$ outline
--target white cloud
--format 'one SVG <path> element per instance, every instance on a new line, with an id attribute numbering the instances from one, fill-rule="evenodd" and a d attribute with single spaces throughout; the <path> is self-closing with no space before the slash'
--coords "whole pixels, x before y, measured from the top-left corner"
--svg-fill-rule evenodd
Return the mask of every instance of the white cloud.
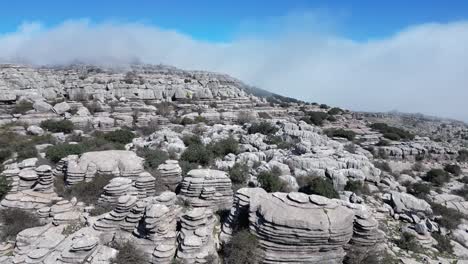
<path id="1" fill-rule="evenodd" d="M 19 61 L 37 64 L 63 64 L 78 60 L 89 63 L 125 63 L 137 60 L 147 63 L 163 63 L 187 69 L 200 69 L 228 73 L 246 82 L 274 92 L 304 100 L 316 101 L 358 110 L 381 111 L 394 110 L 423 113 L 456 118 L 468 121 L 468 38 L 468 21 L 443 24 L 425 24 L 404 29 L 391 37 L 364 42 L 357 42 L 340 36 L 329 27 L 325 30 L 308 30 L 303 25 L 299 28 L 295 27 L 292 19 L 287 19 L 287 25 L 276 32 L 269 27 L 266 34 L 238 34 L 236 39 L 226 43 L 213 43 L 200 41 L 179 33 L 144 24 L 134 24 L 110 23 L 94 24 L 87 20 L 69 21 L 51 28 L 45 28 L 36 23 L 24 24 L 15 32 L 0 36 L 0 61 Z M 311 24 L 316 21 L 306 17 Z M 297 20 L 304 22 L 304 16 Z"/>

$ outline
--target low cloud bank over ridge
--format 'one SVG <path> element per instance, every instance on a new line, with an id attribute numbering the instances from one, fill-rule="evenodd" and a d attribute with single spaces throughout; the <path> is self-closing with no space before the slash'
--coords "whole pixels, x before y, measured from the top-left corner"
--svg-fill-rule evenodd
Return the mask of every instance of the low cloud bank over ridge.
<path id="1" fill-rule="evenodd" d="M 16 32 L 0 35 L 0 62 L 43 64 L 65 64 L 77 61 L 96 64 L 119 64 L 136 62 L 171 65 L 185 69 L 197 69 L 228 73 L 250 84 L 287 96 L 365 111 L 386 111 L 396 109 L 405 112 L 415 112 L 455 118 L 468 121 L 468 47 L 468 22 L 464 21 L 442 24 L 426 24 L 408 28 L 388 38 L 361 42 L 354 41 L 326 31 L 311 32 L 291 29 L 274 34 L 239 37 L 226 43 L 213 43 L 196 40 L 187 35 L 153 26 L 135 23 L 106 23 L 94 24 L 84 20 L 73 20 L 47 29 L 36 23 L 23 24 Z"/>

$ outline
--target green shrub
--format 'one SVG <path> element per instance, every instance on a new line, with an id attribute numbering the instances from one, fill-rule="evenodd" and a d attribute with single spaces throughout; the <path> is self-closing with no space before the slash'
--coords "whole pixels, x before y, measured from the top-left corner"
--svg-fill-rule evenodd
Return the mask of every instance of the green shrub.
<path id="1" fill-rule="evenodd" d="M 17 103 L 14 107 L 12 111 L 13 114 L 24 114 L 29 111 L 34 109 L 33 107 L 33 103 L 26 100 L 22 100 L 18 102 Z"/>
<path id="2" fill-rule="evenodd" d="M 359 181 L 348 180 L 344 189 L 346 191 L 350 191 L 355 193 L 358 195 L 366 195 L 370 194 L 370 191 L 368 186 L 365 182 Z"/>
<path id="3" fill-rule="evenodd" d="M 302 120 L 309 124 L 312 124 L 318 126 L 322 126 L 324 121 L 328 118 L 328 114 L 324 112 L 308 112 L 307 114 Z"/>
<path id="4" fill-rule="evenodd" d="M 401 238 L 395 241 L 395 244 L 400 248 L 406 251 L 416 252 L 420 252 L 421 251 L 421 247 L 418 243 L 416 238 L 413 234 L 407 233 L 403 233 Z"/>
<path id="5" fill-rule="evenodd" d="M 387 133 L 384 133 L 383 136 L 384 137 L 390 140 L 397 141 L 401 140 L 401 139 L 400 135 L 399 135 L 395 133 L 390 133 L 391 132 Z"/>
<path id="6" fill-rule="evenodd" d="M 206 166 L 210 164 L 213 158 L 213 154 L 212 153 L 207 147 L 201 144 L 193 144 L 189 146 L 188 146 L 182 154 L 180 160 L 185 161 L 191 163 L 199 164 L 203 166 Z"/>
<path id="7" fill-rule="evenodd" d="M 107 141 L 116 143 L 125 144 L 131 143 L 134 138 L 135 138 L 135 134 L 132 132 L 126 129 L 120 129 L 118 130 L 112 131 L 104 134 L 103 137 Z"/>
<path id="8" fill-rule="evenodd" d="M 238 141 L 231 136 L 230 137 L 210 143 L 207 147 L 213 154 L 216 157 L 223 157 L 228 154 L 232 153 L 233 154 L 237 154 L 239 150 L 239 145 Z"/>
<path id="9" fill-rule="evenodd" d="M 289 149 L 293 147 L 295 145 L 285 140 L 280 136 L 269 135 L 264 142 L 271 145 L 275 145 L 280 149 Z"/>
<path id="10" fill-rule="evenodd" d="M 346 144 L 344 147 L 344 149 L 350 153 L 355 154 L 357 149 L 356 145 L 353 143 L 349 143 L 351 144 Z"/>
<path id="11" fill-rule="evenodd" d="M 407 192 L 421 199 L 425 199 L 430 192 L 431 188 L 430 184 L 419 182 L 415 182 L 407 187 Z"/>
<path id="12" fill-rule="evenodd" d="M 375 146 L 389 146 L 390 144 L 390 142 L 386 140 L 382 139 L 380 140 L 378 140 L 380 141 L 376 143 Z"/>
<path id="13" fill-rule="evenodd" d="M 462 219 L 464 218 L 463 214 L 458 211 L 458 210 L 451 208 L 435 203 L 431 203 L 431 207 L 435 216 L 439 216 L 439 218 L 436 218 L 437 224 L 438 222 L 440 226 L 450 229 L 454 229 L 460 224 Z"/>
<path id="14" fill-rule="evenodd" d="M 392 171 L 392 170 L 388 162 L 384 162 L 377 161 L 373 163 L 375 164 L 373 165 L 377 168 L 378 168 L 383 171 L 385 171 L 391 173 Z"/>
<path id="15" fill-rule="evenodd" d="M 101 105 L 101 104 L 95 101 L 91 101 L 93 102 L 88 102 L 83 104 L 85 108 L 86 107 L 89 110 L 90 114 L 94 115 L 95 113 L 100 112 L 104 112 L 104 110 Z"/>
<path id="16" fill-rule="evenodd" d="M 328 105 L 324 104 L 320 104 L 319 108 L 320 107 L 322 109 L 327 109 L 330 107 Z"/>
<path id="17" fill-rule="evenodd" d="M 273 125 L 268 122 L 262 121 L 264 122 L 256 123 L 252 124 L 248 129 L 248 133 L 251 134 L 259 133 L 262 134 L 267 135 L 271 135 L 275 134 L 278 130 L 278 128 L 274 125 Z"/>
<path id="18" fill-rule="evenodd" d="M 298 180 L 299 187 L 299 192 L 301 192 L 309 195 L 314 194 L 323 196 L 329 198 L 339 198 L 339 194 L 334 188 L 332 181 L 330 179 L 321 177 L 300 177 Z"/>
<path id="19" fill-rule="evenodd" d="M 141 148 L 137 150 L 138 157 L 139 156 L 145 159 L 145 167 L 148 169 L 156 169 L 159 165 L 164 163 L 165 161 L 169 159 L 169 156 L 167 152 L 157 149 Z"/>
<path id="20" fill-rule="evenodd" d="M 268 192 L 274 192 L 285 191 L 287 187 L 287 184 L 279 178 L 279 174 L 274 170 L 270 171 L 265 171 L 258 174 L 257 179 L 263 189 L 264 189 Z"/>
<path id="21" fill-rule="evenodd" d="M 79 155 L 85 152 L 86 150 L 83 146 L 82 144 L 56 144 L 58 145 L 51 146 L 47 148 L 46 153 L 46 158 L 55 163 L 59 162 L 62 158 L 66 157 L 69 155 Z"/>
<path id="22" fill-rule="evenodd" d="M 223 248 L 224 264 L 236 264 L 240 263 L 245 264 L 253 264 L 257 263 L 256 258 L 257 252 L 257 248 L 259 247 L 257 238 L 248 231 L 249 230 L 244 229 L 234 234 L 231 239 Z"/>
<path id="23" fill-rule="evenodd" d="M 8 179 L 4 176 L 0 176 L 0 200 L 2 200 L 10 190 L 11 188 L 11 184 Z"/>
<path id="24" fill-rule="evenodd" d="M 244 184 L 247 182 L 249 174 L 249 168 L 246 164 L 242 163 L 235 163 L 233 167 L 229 170 L 229 174 L 231 181 L 235 184 Z"/>
<path id="25" fill-rule="evenodd" d="M 354 140 L 356 134 L 354 131 L 342 129 L 328 129 L 323 132 L 329 137 L 336 137 L 345 138 L 349 140 L 350 141 Z"/>
<path id="26" fill-rule="evenodd" d="M 78 201 L 81 201 L 87 204 L 95 204 L 102 193 L 104 188 L 110 181 L 113 177 L 110 175 L 99 175 L 95 175 L 95 176 L 91 182 L 87 182 L 83 181 L 73 185 L 65 188 L 63 193 L 59 194 L 63 197 L 69 200 L 73 197 L 76 197 Z"/>
<path id="27" fill-rule="evenodd" d="M 441 235 L 440 233 L 434 232 L 433 234 L 432 232 L 432 236 L 437 242 L 437 243 L 434 247 L 442 253 L 446 253 L 451 254 L 453 253 L 453 247 L 450 241 L 451 241 L 449 237 L 447 236 Z"/>
<path id="28" fill-rule="evenodd" d="M 26 229 L 41 225 L 39 219 L 33 214 L 23 210 L 14 208 L 15 209 L 10 209 L 0 210 L 0 222 L 4 223 L 1 228 L 0 237 L 0 241 L 14 240 L 16 238 L 17 234 Z"/>
<path id="29" fill-rule="evenodd" d="M 114 243 L 114 244 L 110 246 L 118 250 L 118 254 L 117 255 L 112 261 L 113 264 L 130 264 L 128 263 L 137 264 L 143 264 L 148 263 L 148 261 L 145 256 L 144 252 L 142 251 L 133 244 L 128 241 L 122 244 L 118 244 Z"/>
<path id="30" fill-rule="evenodd" d="M 415 136 L 411 133 L 405 130 L 395 127 L 390 126 L 384 123 L 375 123 L 370 125 L 371 128 L 378 131 L 384 135 L 384 137 L 388 138 L 392 140 L 401 140 L 399 139 L 406 140 L 410 140 L 414 139 Z"/>
<path id="31" fill-rule="evenodd" d="M 459 168 L 461 167 L 455 164 L 447 164 L 444 168 L 445 171 L 452 174 L 456 176 L 459 176 L 462 172 L 461 168 Z"/>
<path id="32" fill-rule="evenodd" d="M 426 177 L 424 177 L 424 180 L 432 183 L 436 185 L 437 186 L 442 186 L 442 185 L 450 180 L 450 177 L 448 173 L 442 169 L 431 169 L 431 170 L 427 172 Z"/>
<path id="33" fill-rule="evenodd" d="M 468 176 L 465 176 L 460 179 L 458 180 L 463 183 L 468 184 Z"/>
<path id="34" fill-rule="evenodd" d="M 468 160 L 468 149 L 461 149 L 463 150 L 459 150 L 458 153 L 457 161 L 462 162 L 467 162 Z"/>
<path id="35" fill-rule="evenodd" d="M 468 200 L 468 185 L 465 184 L 462 188 L 451 191 L 453 192 L 451 193 L 462 197 L 466 200 Z"/>
<path id="36" fill-rule="evenodd" d="M 11 158 L 12 155 L 12 151 L 9 149 L 0 149 L 0 164 L 1 164 L 10 158 Z"/>
<path id="37" fill-rule="evenodd" d="M 329 116 L 330 115 L 336 115 L 340 114 L 344 112 L 341 108 L 335 107 L 334 107 L 332 108 L 328 111 Z"/>
<path id="38" fill-rule="evenodd" d="M 38 152 L 35 146 L 36 145 L 25 143 L 18 145 L 17 155 L 17 159 L 20 160 L 22 160 L 30 158 L 33 158 L 38 156 Z"/>
<path id="39" fill-rule="evenodd" d="M 44 129 L 53 133 L 59 133 L 61 132 L 66 133 L 70 133 L 73 131 L 74 127 L 73 123 L 69 120 L 61 120 L 57 121 L 48 119 L 50 120 L 45 120 L 40 123 L 40 127 Z"/>
<path id="40" fill-rule="evenodd" d="M 193 144 L 202 144 L 202 142 L 200 136 L 196 135 L 185 135 L 182 139 L 185 145 L 185 146 L 189 146 Z"/>

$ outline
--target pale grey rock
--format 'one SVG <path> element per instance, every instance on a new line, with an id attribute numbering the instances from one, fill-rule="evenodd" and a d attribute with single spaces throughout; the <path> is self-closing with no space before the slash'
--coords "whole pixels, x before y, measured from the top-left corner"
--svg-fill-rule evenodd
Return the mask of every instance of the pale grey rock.
<path id="1" fill-rule="evenodd" d="M 33 135 L 40 136 L 44 135 L 45 132 L 44 131 L 41 127 L 32 125 L 33 126 L 28 126 L 27 131 L 29 134 Z"/>
<path id="2" fill-rule="evenodd" d="M 60 115 L 66 113 L 64 112 L 68 112 L 71 108 L 70 105 L 66 102 L 60 102 L 62 103 L 57 103 L 53 108 L 54 112 Z"/>
<path id="3" fill-rule="evenodd" d="M 49 104 L 43 101 L 42 101 L 39 100 L 34 102 L 33 107 L 37 112 L 48 112 L 52 110 L 52 106 Z"/>

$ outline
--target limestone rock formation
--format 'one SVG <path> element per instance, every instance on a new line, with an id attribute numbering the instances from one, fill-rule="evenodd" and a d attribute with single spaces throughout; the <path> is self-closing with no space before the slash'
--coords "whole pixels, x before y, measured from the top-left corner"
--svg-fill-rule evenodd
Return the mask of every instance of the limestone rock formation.
<path id="1" fill-rule="evenodd" d="M 180 193 L 182 197 L 188 201 L 193 207 L 207 207 L 215 210 L 220 209 L 226 209 L 230 208 L 232 201 L 232 196 L 231 181 L 225 172 L 216 170 L 204 169 L 196 169 L 188 172 L 186 177 L 182 180 Z"/>

